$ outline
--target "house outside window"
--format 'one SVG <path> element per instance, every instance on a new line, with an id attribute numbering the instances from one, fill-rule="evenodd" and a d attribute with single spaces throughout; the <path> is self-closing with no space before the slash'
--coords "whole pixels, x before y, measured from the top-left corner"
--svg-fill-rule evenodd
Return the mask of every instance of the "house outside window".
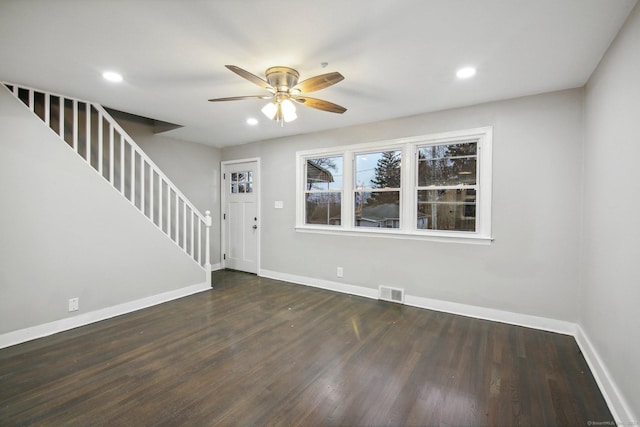
<path id="1" fill-rule="evenodd" d="M 391 150 L 389 151 L 361 153 L 355 155 L 355 163 L 354 226 L 359 227 L 390 228 L 400 228 L 400 201 L 401 179 L 401 150 Z"/>
<path id="2" fill-rule="evenodd" d="M 492 127 L 481 128 L 393 140 L 307 151 L 297 153 L 297 187 L 296 230 L 302 232 L 335 233 L 416 239 L 453 240 L 475 243 L 487 243 L 491 241 Z"/>
<path id="3" fill-rule="evenodd" d="M 342 167 L 343 159 L 340 155 L 331 157 L 319 157 L 306 159 L 305 168 L 306 183 L 305 187 L 305 224 L 337 225 L 341 225 L 342 205 Z"/>

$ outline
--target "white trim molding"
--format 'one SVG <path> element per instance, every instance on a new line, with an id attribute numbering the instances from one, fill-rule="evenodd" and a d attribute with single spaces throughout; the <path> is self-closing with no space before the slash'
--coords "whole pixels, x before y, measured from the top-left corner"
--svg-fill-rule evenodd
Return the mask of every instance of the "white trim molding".
<path id="1" fill-rule="evenodd" d="M 72 329 L 153 306 L 166 302 L 184 297 L 211 289 L 211 284 L 204 282 L 197 284 L 151 296 L 101 309 L 27 328 L 10 332 L 0 335 L 0 349 L 4 348 Z"/>
<path id="2" fill-rule="evenodd" d="M 370 288 L 346 284 L 345 283 L 294 275 L 286 273 L 282 273 L 264 269 L 260 269 L 258 275 L 262 277 L 313 287 L 339 292 L 352 295 L 360 296 L 373 299 L 377 299 L 378 294 L 378 290 Z"/>
<path id="3" fill-rule="evenodd" d="M 509 324 L 519 326 L 545 331 L 568 335 L 574 335 L 576 327 L 575 323 L 560 320 L 518 313 L 496 309 L 427 298 L 408 295 L 405 295 L 405 304 L 411 306 L 452 314 Z"/>
<path id="4" fill-rule="evenodd" d="M 604 398 L 613 416 L 616 425 L 623 426 L 639 426 L 640 418 L 634 415 L 633 412 L 611 376 L 606 366 L 588 337 L 580 325 L 577 325 L 575 338 Z"/>
<path id="5" fill-rule="evenodd" d="M 574 336 L 576 329 L 576 323 L 535 316 L 477 306 L 420 297 L 405 294 L 404 301 L 405 305 L 485 320 L 493 321 Z M 378 289 L 307 277 L 261 269 L 259 273 L 261 277 L 284 281 L 374 299 L 378 299 Z"/>

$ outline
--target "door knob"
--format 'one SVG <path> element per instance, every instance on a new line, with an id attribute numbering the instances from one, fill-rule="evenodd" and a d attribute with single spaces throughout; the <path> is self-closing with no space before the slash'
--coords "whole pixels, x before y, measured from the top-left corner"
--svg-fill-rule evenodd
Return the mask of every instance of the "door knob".
<path id="1" fill-rule="evenodd" d="M 257 225 L 253 225 L 252 227 L 254 230 L 258 228 Z"/>

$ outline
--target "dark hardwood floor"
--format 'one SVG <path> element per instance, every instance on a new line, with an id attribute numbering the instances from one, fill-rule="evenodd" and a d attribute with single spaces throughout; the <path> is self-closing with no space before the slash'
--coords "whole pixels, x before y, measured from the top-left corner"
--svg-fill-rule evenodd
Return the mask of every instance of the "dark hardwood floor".
<path id="1" fill-rule="evenodd" d="M 612 416 L 573 337 L 362 298 L 262 278 L 238 272 L 222 271 L 214 273 L 215 288 L 209 291 L 105 321 L 0 350 L 0 425 L 92 426 L 329 425 L 362 426 L 392 425 L 451 426 L 587 426 L 589 422 L 612 421 Z"/>

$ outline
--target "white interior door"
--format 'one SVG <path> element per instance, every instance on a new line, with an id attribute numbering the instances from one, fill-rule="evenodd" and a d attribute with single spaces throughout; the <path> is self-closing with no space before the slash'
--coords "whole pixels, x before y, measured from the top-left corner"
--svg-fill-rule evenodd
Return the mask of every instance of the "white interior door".
<path id="1" fill-rule="evenodd" d="M 226 268 L 254 273 L 258 273 L 259 220 L 258 216 L 259 186 L 259 170 L 257 161 L 249 161 L 241 163 L 223 164 L 224 205 L 223 220 L 223 227 L 225 234 L 224 240 L 225 244 L 223 261 Z"/>

